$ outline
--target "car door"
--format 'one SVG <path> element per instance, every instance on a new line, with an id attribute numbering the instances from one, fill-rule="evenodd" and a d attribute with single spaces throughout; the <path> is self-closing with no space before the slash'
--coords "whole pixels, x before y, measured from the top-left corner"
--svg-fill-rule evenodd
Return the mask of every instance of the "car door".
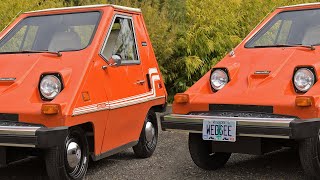
<path id="1" fill-rule="evenodd" d="M 108 33 L 107 38 L 101 52 L 101 56 L 109 65 L 106 66 L 105 73 L 104 85 L 109 98 L 109 109 L 110 109 L 105 132 L 104 143 L 102 148 L 102 152 L 108 151 L 120 146 L 130 143 L 137 139 L 138 139 L 145 116 L 145 113 L 140 102 L 148 90 L 148 87 L 141 63 L 136 39 L 134 31 L 134 25 L 133 18 L 128 15 L 123 15 L 115 14 Z M 114 55 L 121 56 L 121 66 L 112 66 L 110 59 Z"/>

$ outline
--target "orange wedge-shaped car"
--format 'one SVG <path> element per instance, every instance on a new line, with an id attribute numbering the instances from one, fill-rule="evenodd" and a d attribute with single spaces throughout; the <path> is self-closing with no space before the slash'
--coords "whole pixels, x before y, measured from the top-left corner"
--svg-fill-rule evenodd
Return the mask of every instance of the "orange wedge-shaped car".
<path id="1" fill-rule="evenodd" d="M 158 127 L 155 113 L 164 110 L 166 103 L 166 92 L 158 66 L 140 9 L 131 8 L 112 5 L 95 5 L 78 7 L 51 9 L 24 13 L 0 34 L 0 165 L 5 165 L 22 157 L 33 155 L 41 155 L 45 158 L 48 174 L 51 179 L 82 179 L 85 175 L 88 165 L 89 159 L 98 160 L 116 153 L 126 148 L 132 147 L 137 157 L 145 158 L 151 156 L 157 145 Z"/>
<path id="2" fill-rule="evenodd" d="M 233 153 L 262 154 L 286 147 L 298 146 L 302 166 L 308 176 L 320 178 L 320 141 L 319 137 L 320 117 L 320 3 L 282 7 L 278 8 L 272 13 L 245 38 L 236 48 L 184 93 L 178 94 L 174 97 L 173 113 L 162 118 L 162 127 L 166 130 L 181 130 L 189 132 L 189 150 L 194 163 L 204 169 L 211 170 L 219 168 L 226 164 L 232 152 Z"/>

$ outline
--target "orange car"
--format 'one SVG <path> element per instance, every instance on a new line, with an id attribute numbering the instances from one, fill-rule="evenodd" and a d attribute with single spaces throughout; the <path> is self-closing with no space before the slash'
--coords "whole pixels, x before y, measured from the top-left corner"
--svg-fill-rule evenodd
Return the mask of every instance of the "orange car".
<path id="1" fill-rule="evenodd" d="M 272 13 L 259 25 L 228 55 L 223 59 L 197 82 L 185 92 L 174 96 L 173 114 L 162 117 L 162 127 L 166 130 L 181 130 L 189 132 L 189 150 L 194 163 L 203 169 L 212 170 L 222 167 L 228 160 L 232 153 L 262 154 L 288 146 L 298 146 L 302 166 L 307 174 L 313 177 L 320 178 L 320 136 L 319 132 L 320 124 L 320 62 L 320 3 L 279 7 Z"/>
<path id="2" fill-rule="evenodd" d="M 124 149 L 132 147 L 137 157 L 145 158 L 151 156 L 157 146 L 158 126 L 155 112 L 159 112 L 165 109 L 167 95 L 159 69 L 140 9 L 131 8 L 113 5 L 95 5 L 78 7 L 51 9 L 24 13 L 0 34 L 0 132 L 0 162 L 1 166 L 30 155 L 41 155 L 45 157 L 48 175 L 52 179 L 82 179 L 85 175 L 90 157 L 95 161 L 114 154 Z"/>

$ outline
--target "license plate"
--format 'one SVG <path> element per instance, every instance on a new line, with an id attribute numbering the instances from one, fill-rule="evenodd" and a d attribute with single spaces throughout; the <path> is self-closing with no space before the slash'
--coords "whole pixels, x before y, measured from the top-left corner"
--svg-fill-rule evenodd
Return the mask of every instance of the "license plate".
<path id="1" fill-rule="evenodd" d="M 203 123 L 203 131 L 202 136 L 203 134 L 203 140 L 223 141 L 234 142 L 236 141 L 236 121 L 215 120 L 214 120 L 204 120 Z"/>

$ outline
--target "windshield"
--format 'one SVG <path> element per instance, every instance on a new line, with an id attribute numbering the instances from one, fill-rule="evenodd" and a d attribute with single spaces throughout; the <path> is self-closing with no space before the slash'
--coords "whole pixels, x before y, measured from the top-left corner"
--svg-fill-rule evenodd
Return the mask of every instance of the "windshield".
<path id="1" fill-rule="evenodd" d="M 52 15 L 29 17 L 24 19 L 9 32 L 0 42 L 0 52 L 3 53 L 10 52 L 33 51 L 51 51 L 55 52 L 66 51 L 72 51 L 79 50 L 83 49 L 89 45 L 93 37 L 100 18 L 100 12 L 87 12 L 85 13 L 62 14 L 56 15 Z"/>
<path id="2" fill-rule="evenodd" d="M 275 47 L 278 45 L 320 45 L 320 9 L 313 9 L 309 10 L 289 11 L 280 13 L 271 20 L 250 40 L 246 43 L 245 47 L 251 48 L 256 47 Z"/>

